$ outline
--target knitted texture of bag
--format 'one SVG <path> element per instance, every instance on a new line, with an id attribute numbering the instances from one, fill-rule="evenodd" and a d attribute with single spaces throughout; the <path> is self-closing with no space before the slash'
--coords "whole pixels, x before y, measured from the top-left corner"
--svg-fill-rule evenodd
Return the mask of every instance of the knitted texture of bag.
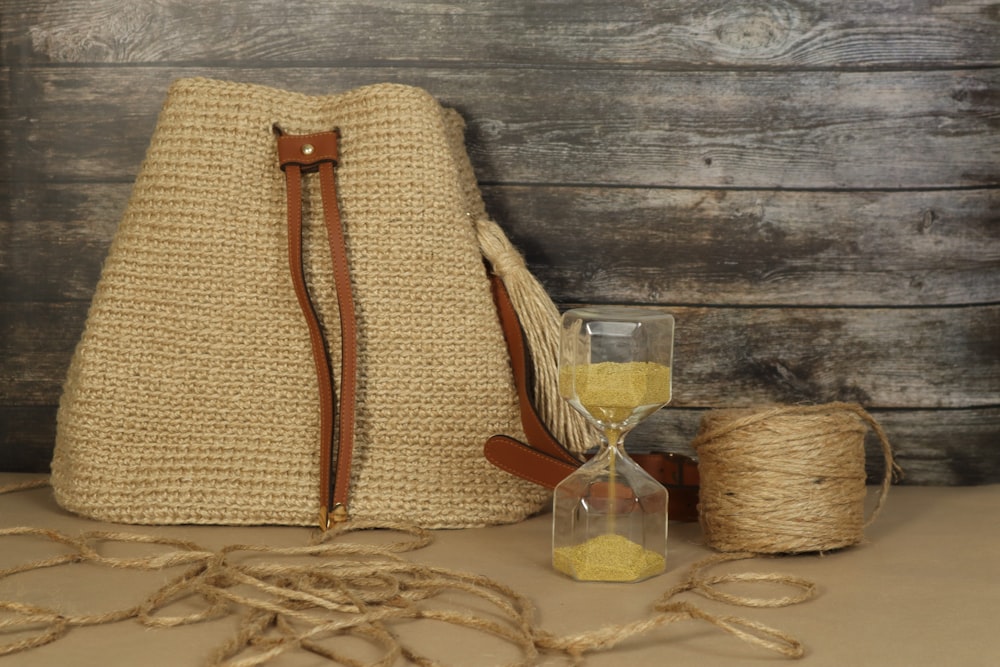
<path id="1" fill-rule="evenodd" d="M 273 125 L 297 134 L 340 129 L 338 188 L 357 308 L 359 369 L 354 457 L 350 486 L 352 518 L 375 521 L 408 521 L 428 527 L 466 527 L 517 521 L 541 509 L 547 491 L 492 467 L 481 453 L 485 439 L 498 432 L 523 437 L 507 351 L 492 300 L 479 237 L 503 233 L 488 220 L 464 148 L 461 118 L 420 89 L 382 83 L 331 96 L 306 96 L 254 85 L 184 78 L 172 85 L 104 266 L 69 372 L 60 404 L 52 480 L 58 502 L 73 512 L 115 522 L 154 524 L 314 524 L 317 518 L 319 394 L 307 334 L 288 273 L 285 185 L 276 158 Z M 306 271 L 326 333 L 337 332 L 337 302 L 316 189 L 306 187 L 305 222 Z M 517 255 L 498 271 L 527 271 Z M 542 322 L 555 317 L 555 308 L 544 298 Z M 329 345 L 337 369 L 338 345 Z"/>

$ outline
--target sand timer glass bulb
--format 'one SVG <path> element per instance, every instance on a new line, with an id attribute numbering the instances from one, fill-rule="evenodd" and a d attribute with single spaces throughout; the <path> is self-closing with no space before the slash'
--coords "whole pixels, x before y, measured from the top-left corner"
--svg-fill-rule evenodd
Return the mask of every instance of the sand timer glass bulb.
<path id="1" fill-rule="evenodd" d="M 625 433 L 671 400 L 671 377 L 674 319 L 668 314 L 643 308 L 596 307 L 570 310 L 563 315 L 560 340 L 559 393 L 601 433 L 604 442 L 596 455 L 557 486 L 553 503 L 553 567 L 577 580 L 602 581 L 639 581 L 661 573 L 665 568 L 667 525 L 667 490 L 633 461 L 622 446 Z"/>

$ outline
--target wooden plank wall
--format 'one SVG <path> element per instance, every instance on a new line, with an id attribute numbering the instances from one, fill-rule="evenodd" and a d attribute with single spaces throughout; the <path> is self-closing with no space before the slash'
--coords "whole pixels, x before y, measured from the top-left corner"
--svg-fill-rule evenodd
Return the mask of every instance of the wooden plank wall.
<path id="1" fill-rule="evenodd" d="M 382 80 L 422 86 L 469 120 L 468 145 L 491 212 L 525 253 L 530 265 L 560 305 L 614 302 L 671 306 L 679 317 L 674 403 L 633 434 L 632 447 L 685 451 L 704 409 L 767 402 L 860 401 L 884 424 L 911 484 L 1000 483 L 1000 4 L 983 0 L 769 0 L 680 2 L 675 0 L 473 0 L 468 2 L 272 0 L 0 0 L 0 99 L 2 214 L 0 221 L 0 470 L 41 471 L 47 468 L 61 383 L 105 254 L 171 79 L 197 75 L 260 83 L 310 93 L 328 93 Z"/>

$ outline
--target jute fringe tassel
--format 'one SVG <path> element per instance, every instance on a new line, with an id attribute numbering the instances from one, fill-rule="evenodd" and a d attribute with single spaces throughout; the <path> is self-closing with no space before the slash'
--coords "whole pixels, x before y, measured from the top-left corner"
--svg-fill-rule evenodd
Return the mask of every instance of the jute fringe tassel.
<path id="1" fill-rule="evenodd" d="M 894 461 L 888 438 L 878 423 L 859 404 L 833 403 L 817 406 L 780 406 L 762 409 L 737 409 L 712 411 L 704 415 L 698 435 L 692 444 L 699 457 L 700 489 L 700 519 L 707 544 L 721 552 L 748 551 L 767 554 L 821 552 L 861 543 L 864 529 L 877 517 L 892 481 L 899 470 Z M 865 520 L 866 480 L 864 439 L 869 426 L 878 436 L 885 461 L 885 474 L 876 504 Z"/>
<path id="2" fill-rule="evenodd" d="M 521 321 L 533 361 L 535 385 L 535 402 L 541 416 L 557 439 L 573 451 L 581 452 L 587 449 L 589 430 L 584 420 L 558 394 L 558 377 L 559 313 L 544 288 L 528 269 L 522 256 L 510 242 L 505 233 L 496 223 L 484 217 L 475 221 L 481 252 L 491 263 L 495 272 L 502 278 Z"/>

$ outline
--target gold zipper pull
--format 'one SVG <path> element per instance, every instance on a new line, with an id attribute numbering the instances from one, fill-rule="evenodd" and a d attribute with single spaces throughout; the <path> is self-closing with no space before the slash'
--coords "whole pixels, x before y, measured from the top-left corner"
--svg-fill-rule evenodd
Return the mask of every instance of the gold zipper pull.
<path id="1" fill-rule="evenodd" d="M 335 524 L 344 523 L 350 520 L 348 511 L 345 505 L 341 503 L 335 503 L 331 510 L 321 505 L 320 512 L 320 528 L 325 531 L 330 529 Z"/>

